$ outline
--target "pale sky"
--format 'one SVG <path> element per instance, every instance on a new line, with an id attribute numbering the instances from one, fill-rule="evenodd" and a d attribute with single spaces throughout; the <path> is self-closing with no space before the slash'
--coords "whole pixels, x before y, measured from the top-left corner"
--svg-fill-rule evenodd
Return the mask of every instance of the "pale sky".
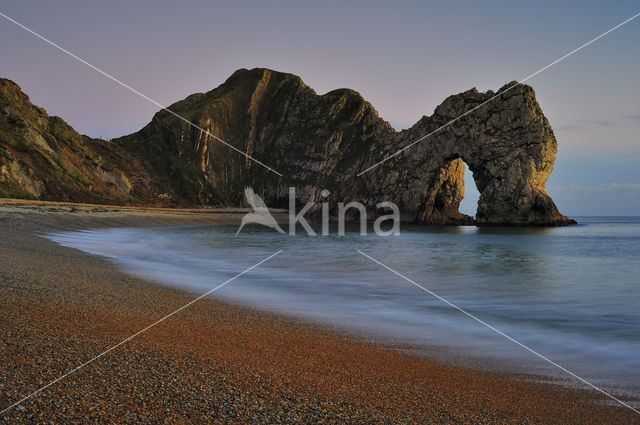
<path id="1" fill-rule="evenodd" d="M 166 106 L 192 93 L 212 90 L 238 68 L 266 67 L 299 75 L 320 94 L 342 86 L 358 90 L 396 129 L 406 128 L 428 114 L 449 95 L 475 87 L 481 90 L 495 89 L 512 80 L 520 80 L 640 11 L 638 1 L 516 2 L 512 1 L 414 2 L 299 2 L 121 1 L 96 2 L 78 1 L 0 1 L 0 10 Z M 526 82 L 534 87 L 538 99 L 555 132 L 559 145 L 558 160 L 547 188 L 562 212 L 568 215 L 640 215 L 640 17 Z M 158 108 L 0 17 L 0 76 L 17 82 L 36 104 L 65 119 L 81 133 L 109 138 L 136 131 L 149 121 Z M 476 209 L 471 180 L 467 178 L 468 195 L 463 202 L 463 211 L 473 214 Z"/>

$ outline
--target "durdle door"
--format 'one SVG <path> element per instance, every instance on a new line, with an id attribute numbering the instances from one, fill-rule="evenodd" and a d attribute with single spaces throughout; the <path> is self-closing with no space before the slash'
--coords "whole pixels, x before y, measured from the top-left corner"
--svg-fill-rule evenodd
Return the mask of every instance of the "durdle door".
<path id="1" fill-rule="evenodd" d="M 237 70 L 226 82 L 210 92 L 194 94 L 168 108 L 205 131 L 200 130 L 164 110 L 157 112 L 150 123 L 137 132 L 109 142 L 80 135 L 58 117 L 49 117 L 43 109 L 31 104 L 28 97 L 11 81 L 0 79 L 0 196 L 66 201 L 167 206 L 241 206 L 245 187 L 251 187 L 271 207 L 287 207 L 289 187 L 295 187 L 299 203 L 329 201 L 331 213 L 336 214 L 338 202 L 358 201 L 366 205 L 369 218 L 376 218 L 376 204 L 387 201 L 397 204 L 405 221 L 429 224 L 529 225 L 559 225 L 575 223 L 560 213 L 544 188 L 553 167 L 557 150 L 556 138 L 530 87 L 512 82 L 497 91 L 502 94 L 471 113 L 363 174 L 370 167 L 496 95 L 493 91 L 481 93 L 474 89 L 447 98 L 430 117 L 425 116 L 409 129 L 396 132 L 358 92 L 341 88 L 319 96 L 296 75 L 259 68 Z M 457 209 L 464 195 L 464 165 L 469 166 L 480 194 L 476 218 L 461 214 Z M 230 149 L 210 135 L 217 137 L 281 173 L 282 177 Z M 330 191 L 328 200 L 320 196 Z"/>

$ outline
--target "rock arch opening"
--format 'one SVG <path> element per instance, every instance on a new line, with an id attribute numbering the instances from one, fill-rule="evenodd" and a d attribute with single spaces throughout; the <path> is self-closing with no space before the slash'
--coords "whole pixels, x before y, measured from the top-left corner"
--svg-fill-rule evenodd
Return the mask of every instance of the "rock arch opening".
<path id="1" fill-rule="evenodd" d="M 477 211 L 480 194 L 475 182 L 472 172 L 467 164 L 462 161 L 465 168 L 463 178 L 464 190 L 463 197 L 459 205 L 458 209 L 461 214 L 467 215 L 475 218 Z"/>

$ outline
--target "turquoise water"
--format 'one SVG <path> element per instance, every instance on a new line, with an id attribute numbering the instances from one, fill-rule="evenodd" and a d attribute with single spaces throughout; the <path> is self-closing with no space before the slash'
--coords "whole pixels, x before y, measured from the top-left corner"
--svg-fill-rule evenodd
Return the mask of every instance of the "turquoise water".
<path id="1" fill-rule="evenodd" d="M 564 372 L 359 254 L 360 250 L 580 376 L 603 388 L 640 394 L 640 218 L 581 218 L 578 226 L 547 229 L 403 226 L 398 237 L 361 236 L 355 231 L 342 236 L 289 236 L 264 228 L 249 226 L 236 237 L 236 226 L 221 225 L 139 229 L 119 228 L 56 233 L 47 236 L 60 244 L 109 258 L 126 271 L 165 284 L 202 294 L 277 251 L 285 250 L 279 255 L 212 294 L 218 298 L 307 319 L 379 339 L 422 347 L 423 354 L 477 367 L 566 376 Z"/>

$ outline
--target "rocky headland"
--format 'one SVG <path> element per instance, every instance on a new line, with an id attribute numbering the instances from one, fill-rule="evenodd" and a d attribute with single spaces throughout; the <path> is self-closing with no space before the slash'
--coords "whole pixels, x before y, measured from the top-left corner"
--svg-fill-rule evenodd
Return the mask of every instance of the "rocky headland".
<path id="1" fill-rule="evenodd" d="M 60 118 L 48 116 L 45 110 L 32 104 L 16 84 L 0 78 L 0 196 L 46 200 L 174 207 L 179 206 L 241 206 L 245 186 L 250 186 L 272 207 L 288 207 L 289 186 L 295 187 L 298 203 L 328 201 L 334 212 L 338 202 L 362 201 L 375 217 L 377 202 L 390 201 L 397 204 L 405 221 L 429 224 L 525 225 L 560 225 L 574 223 L 559 212 L 544 186 L 553 169 L 558 144 L 531 87 L 511 82 L 495 92 L 481 93 L 474 89 L 449 97 L 429 116 L 425 116 L 409 129 L 398 132 L 379 116 L 373 106 L 353 90 L 339 89 L 319 96 L 297 76 L 261 68 L 236 71 L 226 82 L 208 93 L 193 94 L 167 108 L 189 121 L 193 126 L 163 109 L 139 132 L 110 141 L 80 135 Z M 480 195 L 476 218 L 461 214 L 457 209 L 464 195 L 465 162 L 470 168 Z M 493 100 L 362 175 L 358 174 L 498 94 Z M 215 139 L 212 134 L 279 172 L 281 176 L 254 162 Z M 324 189 L 332 193 L 326 198 L 320 194 Z"/>

